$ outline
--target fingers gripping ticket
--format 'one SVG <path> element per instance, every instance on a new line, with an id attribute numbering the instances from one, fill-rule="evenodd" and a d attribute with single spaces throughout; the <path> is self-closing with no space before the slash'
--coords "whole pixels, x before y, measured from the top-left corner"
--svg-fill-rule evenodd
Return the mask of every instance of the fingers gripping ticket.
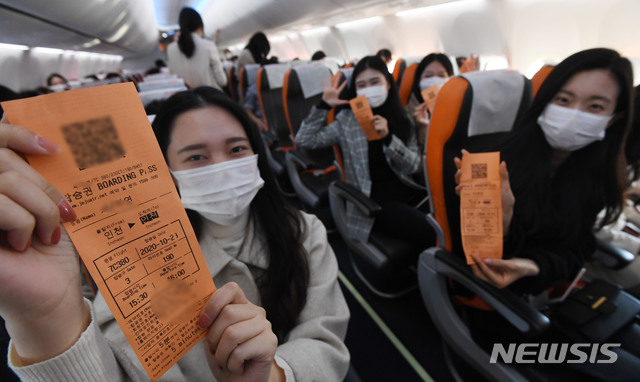
<path id="1" fill-rule="evenodd" d="M 24 161 L 20 156 L 10 149 L 0 147 L 0 190 L 2 210 L 7 214 L 0 224 L 0 228 L 8 232 L 8 239 L 15 250 L 23 250 L 28 244 L 34 227 L 40 241 L 46 244 L 56 243 L 60 235 L 59 224 L 61 220 L 60 210 L 64 212 L 62 219 L 73 219 L 72 210 L 65 205 L 66 200 L 62 194 Z M 59 204 L 64 204 L 60 209 Z"/>
<path id="2" fill-rule="evenodd" d="M 5 116 L 0 122 L 0 148 L 8 148 L 24 154 L 36 155 L 40 154 L 44 155 L 49 154 L 53 154 L 59 151 L 59 147 L 52 142 L 43 137 L 38 135 L 23 127 L 9 124 Z"/>

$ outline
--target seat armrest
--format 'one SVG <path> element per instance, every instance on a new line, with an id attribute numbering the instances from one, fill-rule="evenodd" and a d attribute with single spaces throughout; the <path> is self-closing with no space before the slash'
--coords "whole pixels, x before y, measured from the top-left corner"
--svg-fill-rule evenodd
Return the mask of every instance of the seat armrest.
<path id="1" fill-rule="evenodd" d="M 607 267 L 614 270 L 618 270 L 623 268 L 630 264 L 634 259 L 635 255 L 626 250 L 599 239 L 596 239 L 596 250 L 592 257 Z"/>
<path id="2" fill-rule="evenodd" d="M 358 189 L 351 185 L 341 181 L 336 181 L 330 185 L 330 191 L 339 197 L 355 205 L 358 210 L 368 217 L 374 217 L 382 208 L 380 205 L 365 195 Z"/>
<path id="3" fill-rule="evenodd" d="M 286 160 L 295 163 L 297 167 L 301 170 L 306 170 L 312 167 L 313 163 L 308 157 L 298 150 L 288 150 L 285 156 Z"/>
<path id="4" fill-rule="evenodd" d="M 509 289 L 499 289 L 475 276 L 462 257 L 441 249 L 435 252 L 435 265 L 438 272 L 450 278 L 463 285 L 475 294 L 479 296 L 500 314 L 524 334 L 531 335 L 542 333 L 550 326 L 550 322 L 549 318 L 529 304 L 525 299 L 517 295 Z"/>
<path id="5" fill-rule="evenodd" d="M 261 133 L 263 140 L 267 143 L 269 147 L 275 145 L 277 145 L 278 141 L 278 137 L 270 131 L 262 130 Z"/>

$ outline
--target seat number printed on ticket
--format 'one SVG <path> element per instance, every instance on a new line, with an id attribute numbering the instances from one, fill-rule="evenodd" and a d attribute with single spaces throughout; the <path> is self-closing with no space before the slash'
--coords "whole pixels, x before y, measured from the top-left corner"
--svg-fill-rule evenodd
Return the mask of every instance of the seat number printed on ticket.
<path id="1" fill-rule="evenodd" d="M 214 291 L 215 287 L 196 238 L 134 86 L 130 82 L 64 92 L 2 103 L 10 123 L 23 126 L 55 142 L 61 149 L 60 153 L 50 156 L 29 156 L 29 163 L 63 193 L 76 212 L 78 220 L 64 224 L 65 228 L 124 334 L 150 378 L 155 381 L 207 334 L 196 323 L 201 308 Z"/>

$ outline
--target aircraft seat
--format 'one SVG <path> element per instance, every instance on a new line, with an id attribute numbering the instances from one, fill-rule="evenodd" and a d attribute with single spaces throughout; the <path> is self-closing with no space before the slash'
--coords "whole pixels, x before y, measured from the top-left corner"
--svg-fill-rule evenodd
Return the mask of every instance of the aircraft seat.
<path id="1" fill-rule="evenodd" d="M 240 97 L 238 93 L 239 80 L 236 71 L 236 65 L 229 65 L 226 69 L 227 76 L 228 82 L 227 80 L 227 85 L 224 89 L 224 92 L 232 99 L 236 102 L 240 102 Z"/>
<path id="2" fill-rule="evenodd" d="M 407 64 L 405 60 L 401 58 L 400 58 L 396 60 L 392 74 L 394 81 L 396 84 L 400 84 L 402 80 L 405 71 L 407 67 Z"/>
<path id="3" fill-rule="evenodd" d="M 347 203 L 352 204 L 366 216 L 373 217 L 380 211 L 381 207 L 355 187 L 347 183 L 342 170 L 339 179 L 331 184 L 329 188 L 329 199 L 332 216 L 338 231 L 348 247 L 351 263 L 356 274 L 370 291 L 376 295 L 385 298 L 398 298 L 417 289 L 415 266 L 415 257 L 424 249 L 384 233 L 373 230 L 366 242 L 355 240 L 349 237 L 346 221 L 346 215 Z M 338 147 L 334 147 L 336 168 L 342 169 L 342 156 Z M 328 123 L 332 122 L 335 109 L 332 109 L 328 117 Z"/>
<path id="4" fill-rule="evenodd" d="M 428 219 L 436 231 L 438 239 L 438 246 L 424 251 L 420 256 L 418 267 L 418 279 L 423 300 L 434 323 L 441 333 L 446 346 L 465 360 L 476 370 L 490 380 L 505 381 L 524 381 L 522 375 L 511 366 L 498 363 L 489 363 L 489 355 L 473 340 L 450 295 L 450 281 L 454 280 L 469 289 L 523 332 L 533 333 L 545 331 L 550 324 L 549 319 L 517 296 L 507 290 L 499 290 L 475 277 L 461 254 L 451 253 L 455 249 L 460 252 L 460 233 L 456 231 L 459 226 L 459 208 L 455 209 L 456 201 L 447 200 L 450 193 L 444 190 L 455 188 L 453 157 L 460 156 L 462 147 L 471 152 L 481 151 L 485 147 L 489 147 L 512 129 L 516 120 L 528 107 L 531 97 L 531 83 L 517 71 L 497 71 L 475 72 L 452 78 L 440 90 L 426 139 L 426 162 L 424 167 L 430 199 L 430 211 Z M 453 362 L 448 356 L 447 362 L 452 374 L 457 375 Z M 489 119 L 498 115 L 503 115 L 499 122 Z"/>
<path id="5" fill-rule="evenodd" d="M 552 65 L 545 65 L 541 67 L 531 79 L 531 81 L 533 88 L 533 97 L 535 97 L 540 87 L 548 75 L 552 70 L 555 67 Z"/>
<path id="6" fill-rule="evenodd" d="M 285 156 L 285 163 L 292 186 L 298 196 L 305 205 L 314 208 L 320 207 L 328 204 L 328 189 L 331 182 L 339 178 L 339 174 L 334 165 L 335 156 L 332 148 L 326 148 L 310 150 L 297 147 L 293 141 L 295 149 L 286 151 Z M 310 64 L 308 65 L 294 67 L 285 74 L 283 89 L 283 104 L 288 127 L 292 138 L 297 132 L 302 122 L 308 115 L 311 107 L 319 103 L 322 97 L 323 88 L 322 84 L 329 84 L 331 80 L 331 71 L 324 65 Z"/>
<path id="7" fill-rule="evenodd" d="M 405 107 L 407 106 L 412 92 L 414 78 L 416 74 L 418 63 L 413 63 L 408 65 L 404 72 L 400 83 L 399 90 L 399 95 L 402 106 Z"/>
<path id="8" fill-rule="evenodd" d="M 284 152 L 294 148 L 293 138 L 287 124 L 284 108 L 282 95 L 283 89 L 284 75 L 290 67 L 286 64 L 268 64 L 258 70 L 256 80 L 257 86 L 258 98 L 267 131 L 263 133 L 270 157 L 269 162 L 277 177 L 281 179 L 286 178 L 286 171 L 284 157 Z"/>
<path id="9" fill-rule="evenodd" d="M 242 105 L 245 99 L 247 90 L 249 87 L 257 82 L 257 78 L 258 72 L 261 67 L 261 64 L 248 64 L 241 68 L 238 73 L 238 91 L 239 101 Z"/>
<path id="10" fill-rule="evenodd" d="M 426 307 L 435 325 L 442 335 L 446 361 L 452 375 L 459 375 L 451 355 L 451 350 L 476 371 L 491 381 L 513 381 L 544 380 L 548 372 L 523 365 L 514 366 L 501 363 L 491 363 L 489 354 L 474 342 L 459 307 L 467 305 L 496 311 L 524 335 L 534 335 L 542 333 L 550 327 L 551 320 L 537 308 L 538 302 L 534 299 L 526 300 L 508 289 L 498 289 L 476 277 L 466 263 L 461 247 L 459 199 L 452 191 L 455 186 L 453 156 L 460 156 L 463 148 L 471 152 L 481 152 L 491 148 L 514 127 L 515 122 L 527 108 L 532 97 L 532 83 L 519 73 L 508 70 L 470 72 L 453 78 L 446 83 L 440 91 L 426 139 L 426 162 L 424 168 L 428 186 L 431 210 L 427 218 L 437 232 L 438 246 L 423 251 L 418 261 L 418 280 L 421 294 Z M 452 294 L 453 284 L 462 285 L 476 296 L 472 299 Z M 599 251 L 606 251 L 606 246 L 599 245 Z"/>
<path id="11" fill-rule="evenodd" d="M 157 100 L 163 100 L 169 97 L 176 92 L 187 90 L 187 86 L 183 79 L 176 76 L 170 76 L 168 77 L 163 77 L 145 78 L 144 81 L 137 83 L 140 98 L 144 106 L 146 106 L 150 103 Z"/>

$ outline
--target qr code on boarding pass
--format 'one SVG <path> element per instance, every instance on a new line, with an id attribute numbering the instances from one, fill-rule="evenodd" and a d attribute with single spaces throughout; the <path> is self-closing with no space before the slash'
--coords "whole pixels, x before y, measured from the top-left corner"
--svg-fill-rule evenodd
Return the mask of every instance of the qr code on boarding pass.
<path id="1" fill-rule="evenodd" d="M 118 159 L 125 155 L 125 151 L 111 118 L 109 116 L 105 117 L 92 119 L 82 122 L 77 122 L 63 126 L 61 129 L 65 140 L 69 146 L 77 166 L 81 170 Z"/>
<path id="2" fill-rule="evenodd" d="M 485 163 L 477 163 L 475 164 L 471 164 L 472 179 L 482 179 L 487 178 L 487 164 Z"/>

